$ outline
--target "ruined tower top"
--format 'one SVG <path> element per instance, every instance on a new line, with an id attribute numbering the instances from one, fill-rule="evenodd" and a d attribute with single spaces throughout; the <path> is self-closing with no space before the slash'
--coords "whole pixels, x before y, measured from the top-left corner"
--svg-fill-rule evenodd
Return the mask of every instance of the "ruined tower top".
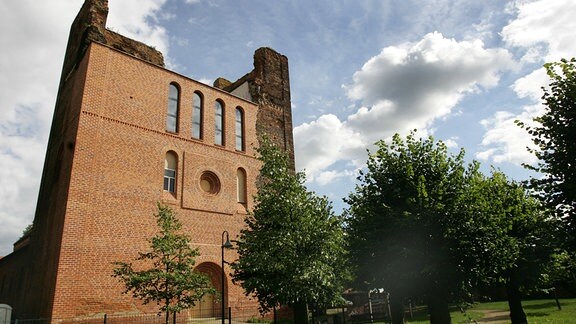
<path id="1" fill-rule="evenodd" d="M 126 37 L 107 29 L 106 24 L 108 12 L 108 0 L 86 0 L 75 19 L 71 27 L 64 63 L 63 72 L 62 76 L 65 78 L 83 55 L 86 49 L 91 42 L 97 42 L 109 46 L 155 65 L 164 67 L 164 61 L 162 53 L 151 47 L 145 44 Z"/>
<path id="2" fill-rule="evenodd" d="M 232 93 L 245 97 L 259 105 L 257 131 L 259 136 L 266 136 L 279 148 L 287 152 L 291 168 L 295 170 L 292 125 L 292 120 L 288 58 L 272 49 L 267 47 L 263 47 L 256 50 L 254 54 L 254 69 L 243 77 L 231 84 L 226 80 L 218 79 L 214 85 Z"/>

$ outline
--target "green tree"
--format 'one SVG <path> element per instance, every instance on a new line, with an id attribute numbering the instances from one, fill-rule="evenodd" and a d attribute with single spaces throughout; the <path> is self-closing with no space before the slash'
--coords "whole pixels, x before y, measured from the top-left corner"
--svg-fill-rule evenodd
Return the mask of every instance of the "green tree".
<path id="1" fill-rule="evenodd" d="M 546 266 L 546 271 L 543 278 L 543 287 L 550 288 L 556 289 L 556 287 L 560 287 L 567 291 L 576 291 L 576 260 L 568 251 L 560 250 L 553 253 L 551 261 Z M 554 294 L 556 297 L 556 292 L 552 291 Z"/>
<path id="2" fill-rule="evenodd" d="M 515 324 L 527 323 L 526 317 L 521 304 L 521 291 L 527 291 L 541 287 L 545 275 L 555 250 L 557 222 L 546 211 L 537 199 L 533 198 L 522 184 L 510 180 L 502 173 L 498 171 L 493 171 L 491 176 L 483 180 L 479 187 L 481 193 L 473 204 L 484 209 L 477 214 L 483 214 L 498 224 L 498 232 L 496 238 L 501 244 L 498 245 L 498 262 L 500 269 L 491 276 L 493 280 L 502 282 L 506 288 L 510 312 L 511 322 Z"/>
<path id="3" fill-rule="evenodd" d="M 450 155 L 442 142 L 434 142 L 433 138 L 417 140 L 412 132 L 405 141 L 396 134 L 391 143 L 377 142 L 377 152 L 370 155 L 366 172 L 359 176 L 360 183 L 349 197 L 348 225 L 351 253 L 360 283 L 367 283 L 371 288 L 382 287 L 390 292 L 393 309 L 392 320 L 396 323 L 402 323 L 402 299 L 408 297 L 420 297 L 427 301 L 431 323 L 449 323 L 448 303 L 464 297 L 480 284 L 504 284 L 507 290 L 513 324 L 526 322 L 521 303 L 521 290 L 538 287 L 554 249 L 556 223 L 521 184 L 511 181 L 502 172 L 494 171 L 488 177 L 479 172 L 479 165 L 476 161 L 465 166 L 463 149 L 456 155 Z"/>
<path id="4" fill-rule="evenodd" d="M 267 311 L 278 305 L 289 305 L 294 307 L 296 323 L 307 323 L 307 305 L 312 303 L 318 306 L 334 305 L 342 302 L 343 285 L 348 276 L 346 261 L 346 250 L 342 227 L 342 219 L 334 215 L 331 206 L 326 197 L 321 197 L 307 190 L 304 184 L 306 176 L 302 173 L 295 173 L 290 169 L 286 153 L 271 144 L 268 139 L 263 139 L 258 150 L 262 164 L 257 195 L 255 197 L 255 208 L 246 220 L 246 228 L 242 230 L 237 245 L 239 259 L 231 266 L 234 270 L 233 279 L 241 284 L 247 294 L 252 294 L 257 297 L 262 311 Z"/>
<path id="5" fill-rule="evenodd" d="M 469 188 L 472 182 L 483 180 L 476 163 L 465 165 L 463 149 L 457 155 L 449 154 L 446 146 L 441 142 L 435 142 L 433 138 L 416 139 L 413 131 L 404 141 L 397 133 L 389 144 L 383 141 L 376 142 L 377 150 L 369 156 L 366 172 L 361 173 L 355 191 L 345 200 L 350 206 L 347 212 L 347 225 L 352 262 L 356 267 L 357 285 L 367 288 L 383 288 L 391 293 L 392 323 L 403 323 L 402 303 L 406 297 L 423 298 L 428 305 L 431 323 L 450 323 L 449 302 L 460 297 L 474 281 L 483 276 L 493 265 L 490 261 L 499 242 L 488 237 L 496 227 L 498 223 L 475 217 L 473 210 L 469 210 L 465 201 L 475 199 Z"/>
<path id="6" fill-rule="evenodd" d="M 135 270 L 133 263 L 114 262 L 115 267 L 113 275 L 123 282 L 126 288 L 124 293 L 132 292 L 133 297 L 141 299 L 146 304 L 153 301 L 160 305 L 160 311 L 166 313 L 166 323 L 168 323 L 170 313 L 175 313 L 192 306 L 206 294 L 215 294 L 214 289 L 209 278 L 202 274 L 194 271 L 195 259 L 199 254 L 198 249 L 193 249 L 190 245 L 190 239 L 187 235 L 179 233 L 182 227 L 173 210 L 167 206 L 158 203 L 158 213 L 154 215 L 160 229 L 159 233 L 150 239 L 150 252 L 140 253 L 136 260 L 142 262 L 142 267 L 152 266 L 144 270 Z"/>
<path id="7" fill-rule="evenodd" d="M 576 165 L 574 157 L 576 152 L 576 58 L 569 60 L 563 59 L 559 62 L 545 64 L 545 68 L 551 80 L 549 87 L 543 87 L 544 94 L 542 98 L 545 106 L 544 114 L 535 118 L 536 126 L 530 127 L 521 122 L 517 121 L 520 126 L 528 130 L 537 149 L 528 149 L 540 160 L 536 166 L 525 165 L 527 168 L 543 173 L 544 177 L 532 178 L 530 182 L 531 186 L 544 202 L 551 208 L 557 212 L 557 216 L 563 220 L 566 226 L 569 244 L 572 251 L 576 250 Z"/>

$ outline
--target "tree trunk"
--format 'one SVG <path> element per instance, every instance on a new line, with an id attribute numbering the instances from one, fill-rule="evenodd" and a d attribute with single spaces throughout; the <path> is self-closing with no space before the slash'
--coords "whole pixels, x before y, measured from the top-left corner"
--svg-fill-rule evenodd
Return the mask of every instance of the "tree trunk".
<path id="1" fill-rule="evenodd" d="M 430 317 L 430 324 L 451 324 L 451 319 L 449 310 L 448 297 L 442 288 L 438 288 L 438 293 L 428 296 L 428 309 Z"/>
<path id="2" fill-rule="evenodd" d="M 404 322 L 404 316 L 403 299 L 400 295 L 396 295 L 392 293 L 390 295 L 390 307 L 391 313 L 390 315 L 392 324 L 403 324 Z"/>
<path id="3" fill-rule="evenodd" d="M 509 276 L 507 281 L 506 286 L 508 301 L 510 312 L 511 324 L 528 324 L 521 302 L 520 285 L 517 270 L 514 269 L 509 272 Z"/>
<path id="4" fill-rule="evenodd" d="M 294 307 L 294 323 L 303 324 L 307 324 L 309 323 L 308 318 L 308 310 L 307 303 L 302 301 L 299 301 L 294 304 L 293 309 Z"/>

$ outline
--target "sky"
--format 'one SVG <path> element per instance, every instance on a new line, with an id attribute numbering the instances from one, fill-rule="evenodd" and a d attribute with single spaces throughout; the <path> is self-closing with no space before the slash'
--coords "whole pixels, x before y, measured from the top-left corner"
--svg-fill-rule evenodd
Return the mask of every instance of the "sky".
<path id="1" fill-rule="evenodd" d="M 108 28 L 162 50 L 169 69 L 210 85 L 218 76 L 234 81 L 253 69 L 253 52 L 260 47 L 270 47 L 287 56 L 289 60 L 296 161 L 297 169 L 306 171 L 308 188 L 331 199 L 338 214 L 347 207 L 341 199 L 353 191 L 358 172 L 364 165 L 374 142 L 417 128 L 420 136 L 431 136 L 446 143 L 451 150 L 465 149 L 467 160 L 480 160 L 486 173 L 494 166 L 518 181 L 534 176 L 521 167 L 522 163 L 534 164 L 537 160 L 525 150 L 531 144 L 529 134 L 514 124 L 515 120 L 529 121 L 542 112 L 541 89 L 549 81 L 541 65 L 576 55 L 576 1 L 569 0 L 282 0 L 109 0 Z M 84 0 L 0 0 L 0 197 L 0 255 L 8 254 L 26 226 L 33 220 L 46 148 L 69 28 Z"/>

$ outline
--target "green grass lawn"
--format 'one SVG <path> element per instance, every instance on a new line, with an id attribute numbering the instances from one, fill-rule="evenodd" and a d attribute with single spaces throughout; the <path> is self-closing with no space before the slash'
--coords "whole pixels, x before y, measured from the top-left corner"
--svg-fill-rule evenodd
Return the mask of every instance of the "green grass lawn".
<path id="1" fill-rule="evenodd" d="M 472 312 L 469 310 L 466 311 L 466 313 L 462 313 L 457 307 L 451 307 L 451 315 L 452 323 L 469 323 L 470 320 L 477 320 L 482 317 L 483 313 L 477 312 Z M 429 323 L 429 316 L 426 307 L 421 307 L 414 310 L 412 319 L 410 319 L 410 315 L 406 314 L 406 319 L 408 323 Z"/>
<path id="2" fill-rule="evenodd" d="M 563 310 L 558 310 L 554 299 L 545 299 L 543 300 L 530 300 L 522 302 L 524 310 L 527 316 L 529 323 L 533 324 L 546 323 L 576 323 L 576 299 L 559 299 Z M 466 310 L 465 315 L 455 308 L 451 313 L 452 323 L 469 323 L 470 319 L 478 320 L 484 316 L 483 310 L 493 310 L 508 311 L 508 305 L 506 301 L 499 302 L 479 303 Z M 428 316 L 424 307 L 415 311 L 413 320 L 407 319 L 409 323 L 429 323 Z"/>
<path id="3" fill-rule="evenodd" d="M 576 299 L 560 299 L 562 310 L 558 310 L 556 303 L 554 299 L 545 299 L 543 300 L 531 300 L 523 301 L 522 304 L 525 312 L 530 323 L 576 323 Z M 508 312 L 508 305 L 506 301 L 500 302 L 484 303 L 476 305 L 468 311 L 471 311 L 485 309 L 503 310 Z"/>

